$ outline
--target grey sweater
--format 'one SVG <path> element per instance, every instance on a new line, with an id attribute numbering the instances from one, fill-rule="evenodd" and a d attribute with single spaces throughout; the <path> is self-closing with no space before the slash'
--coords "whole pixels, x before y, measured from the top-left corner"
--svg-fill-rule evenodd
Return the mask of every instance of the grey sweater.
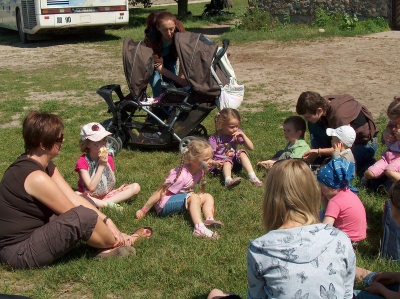
<path id="1" fill-rule="evenodd" d="M 251 242 L 248 252 L 248 299 L 255 299 L 264 298 L 313 299 L 317 298 L 332 299 L 352 298 L 355 273 L 356 258 L 350 240 L 345 233 L 330 225 L 320 223 L 312 225 L 280 230 L 274 230 Z"/>

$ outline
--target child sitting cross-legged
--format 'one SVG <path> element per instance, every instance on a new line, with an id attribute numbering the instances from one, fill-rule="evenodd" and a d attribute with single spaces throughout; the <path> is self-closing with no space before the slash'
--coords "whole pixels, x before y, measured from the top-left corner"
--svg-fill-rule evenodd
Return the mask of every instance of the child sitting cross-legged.
<path id="1" fill-rule="evenodd" d="M 298 116 L 290 116 L 284 120 L 283 126 L 283 130 L 284 136 L 288 143 L 283 151 L 279 151 L 274 158 L 265 161 L 261 161 L 257 163 L 258 166 L 262 166 L 269 169 L 273 166 L 276 161 L 281 160 L 292 158 L 302 158 L 303 154 L 311 149 L 304 139 L 304 135 L 306 130 L 306 122 L 302 117 Z"/>
<path id="2" fill-rule="evenodd" d="M 355 168 L 355 164 L 342 158 L 336 158 L 331 160 L 318 172 L 317 176 L 321 189 L 321 197 L 322 205 L 324 210 L 320 212 L 324 223 L 332 225 L 346 233 L 353 243 L 360 241 L 366 238 L 366 228 L 367 226 L 365 209 L 359 197 L 357 196 L 358 190 L 350 185 L 350 181 L 354 176 Z"/>

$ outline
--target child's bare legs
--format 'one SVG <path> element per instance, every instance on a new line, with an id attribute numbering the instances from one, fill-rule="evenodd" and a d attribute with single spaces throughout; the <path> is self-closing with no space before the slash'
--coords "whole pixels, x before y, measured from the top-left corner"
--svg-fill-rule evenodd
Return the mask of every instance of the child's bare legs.
<path id="1" fill-rule="evenodd" d="M 360 281 L 362 281 L 367 275 L 371 273 L 372 272 L 366 269 L 362 268 L 356 266 L 356 276 L 354 277 Z"/>
<path id="2" fill-rule="evenodd" d="M 225 162 L 222 169 L 222 172 L 225 179 L 227 178 L 231 178 L 232 174 L 232 164 L 229 162 Z"/>
<path id="3" fill-rule="evenodd" d="M 107 203 L 106 203 L 102 200 L 92 197 L 88 195 L 86 195 L 78 191 L 75 191 L 75 193 L 85 198 L 85 196 L 88 201 L 92 200 L 97 206 L 99 208 L 107 207 Z M 89 197 L 90 199 L 90 200 L 88 199 Z"/>
<path id="4" fill-rule="evenodd" d="M 233 167 L 232 163 L 228 162 L 225 162 L 223 166 L 222 171 L 224 177 L 225 185 L 226 187 L 231 188 L 236 186 L 241 182 L 241 178 L 240 177 L 232 178 L 232 167 Z"/>
<path id="5" fill-rule="evenodd" d="M 214 199 L 210 194 L 206 193 L 199 195 L 195 193 L 191 193 L 187 199 L 187 203 L 189 212 L 192 220 L 195 226 L 193 234 L 197 236 L 203 236 L 209 238 L 218 238 L 219 236 L 217 233 L 212 231 L 205 227 L 203 220 L 202 221 L 201 211 L 203 211 L 205 219 L 213 219 L 214 209 Z"/>
<path id="6" fill-rule="evenodd" d="M 125 186 L 121 192 L 119 192 L 111 197 L 108 198 L 103 200 L 106 204 L 111 203 L 118 203 L 126 201 L 132 197 L 140 192 L 140 188 L 139 184 L 135 183 Z"/>
<path id="7" fill-rule="evenodd" d="M 262 182 L 258 179 L 254 171 L 249 158 L 245 152 L 241 152 L 240 155 L 240 160 L 243 167 L 247 173 L 248 173 L 250 182 L 256 186 L 258 186 L 258 187 L 262 186 Z"/>

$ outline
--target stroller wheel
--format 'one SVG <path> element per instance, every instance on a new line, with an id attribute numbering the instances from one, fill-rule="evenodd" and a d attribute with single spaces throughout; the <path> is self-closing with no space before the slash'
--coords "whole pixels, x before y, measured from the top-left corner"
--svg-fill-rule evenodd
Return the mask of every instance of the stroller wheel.
<path id="1" fill-rule="evenodd" d="M 206 138 L 207 136 L 207 130 L 203 125 L 199 124 L 190 134 L 191 136 L 204 137 Z"/>
<path id="2" fill-rule="evenodd" d="M 194 136 L 188 136 L 184 138 L 180 141 L 179 148 L 180 152 L 182 153 L 187 149 L 188 145 L 192 139 L 193 140 L 196 137 Z"/>
<path id="3" fill-rule="evenodd" d="M 115 157 L 121 149 L 122 147 L 122 142 L 119 136 L 115 137 L 116 136 L 108 136 L 107 139 L 107 149 L 108 153 Z"/>

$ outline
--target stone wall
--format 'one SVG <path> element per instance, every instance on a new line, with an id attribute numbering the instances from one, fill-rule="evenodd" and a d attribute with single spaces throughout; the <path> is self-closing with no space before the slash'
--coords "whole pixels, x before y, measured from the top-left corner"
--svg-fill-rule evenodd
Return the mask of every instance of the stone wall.
<path id="1" fill-rule="evenodd" d="M 271 14 L 280 16 L 284 15 L 288 15 L 296 17 L 306 17 L 310 18 L 315 15 L 315 10 L 319 7 L 329 11 L 339 11 L 349 13 L 354 13 L 359 17 L 363 18 L 370 17 L 382 17 L 390 21 L 392 16 L 391 7 L 392 7 L 391 0 L 297 0 L 293 1 L 287 0 L 255 0 L 255 1 L 260 9 L 264 9 L 270 12 Z"/>

